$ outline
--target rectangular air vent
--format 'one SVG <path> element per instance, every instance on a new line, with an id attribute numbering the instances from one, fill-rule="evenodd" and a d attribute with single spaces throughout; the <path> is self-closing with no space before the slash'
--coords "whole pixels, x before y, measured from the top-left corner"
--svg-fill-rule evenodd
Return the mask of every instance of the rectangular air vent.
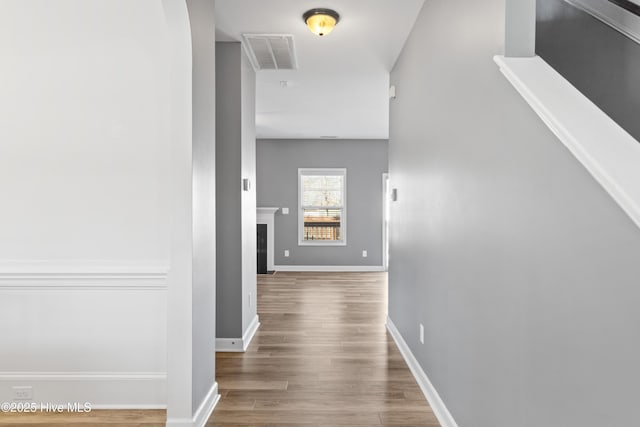
<path id="1" fill-rule="evenodd" d="M 245 49 L 256 71 L 265 70 L 290 70 L 297 69 L 297 64 L 293 36 L 284 34 L 244 34 L 243 36 Z"/>

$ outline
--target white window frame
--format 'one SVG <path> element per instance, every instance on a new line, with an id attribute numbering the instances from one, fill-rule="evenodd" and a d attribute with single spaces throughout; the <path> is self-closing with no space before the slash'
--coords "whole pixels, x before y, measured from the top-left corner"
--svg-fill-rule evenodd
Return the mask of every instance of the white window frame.
<path id="1" fill-rule="evenodd" d="M 298 246 L 347 246 L 347 168 L 298 168 Z M 342 240 L 335 241 L 304 240 L 304 210 L 302 204 L 303 199 L 302 194 L 302 177 L 307 175 L 316 175 L 343 176 L 342 208 L 341 225 L 341 234 Z M 325 207 L 317 207 L 318 209 L 322 209 Z M 316 207 L 310 207 L 306 207 L 312 209 Z"/>

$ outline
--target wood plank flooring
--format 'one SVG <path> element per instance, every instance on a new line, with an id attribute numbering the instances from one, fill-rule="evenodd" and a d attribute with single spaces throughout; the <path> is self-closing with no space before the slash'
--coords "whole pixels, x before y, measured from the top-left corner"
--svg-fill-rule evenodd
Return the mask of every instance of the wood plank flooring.
<path id="1" fill-rule="evenodd" d="M 0 425 L 22 427 L 28 426 L 32 427 L 36 426 L 41 427 L 90 427 L 98 426 L 119 427 L 161 427 L 165 426 L 166 418 L 166 411 L 162 410 L 94 410 L 88 413 L 80 414 L 76 413 L 72 414 L 66 412 L 60 413 L 31 413 L 27 414 L 13 413 L 0 413 Z"/>
<path id="2" fill-rule="evenodd" d="M 414 426 L 435 427 L 439 425 L 394 343 L 385 331 L 386 309 L 386 273 L 278 273 L 272 276 L 258 276 L 258 310 L 262 324 L 247 353 L 216 353 L 216 375 L 222 397 L 207 425 L 211 427 L 252 426 L 350 426 Z M 166 418 L 165 411 L 93 411 L 87 414 L 0 414 L 0 425 L 60 427 L 64 426 L 155 427 L 163 426 Z"/>
<path id="3" fill-rule="evenodd" d="M 284 273 L 280 272 L 272 276 L 258 276 L 258 308 L 261 326 L 247 353 L 216 353 L 216 375 L 222 398 L 207 425 L 211 427 L 245 426 L 416 426 L 435 427 L 439 425 L 391 337 L 386 332 L 386 273 Z"/>

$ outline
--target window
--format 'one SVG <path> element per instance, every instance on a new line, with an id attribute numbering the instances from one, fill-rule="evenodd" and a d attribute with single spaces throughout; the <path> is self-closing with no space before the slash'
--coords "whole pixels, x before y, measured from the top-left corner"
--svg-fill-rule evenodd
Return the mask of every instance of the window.
<path id="1" fill-rule="evenodd" d="M 299 210 L 298 223 L 299 245 L 317 246 L 330 245 L 346 245 L 346 169 L 299 169 Z"/>

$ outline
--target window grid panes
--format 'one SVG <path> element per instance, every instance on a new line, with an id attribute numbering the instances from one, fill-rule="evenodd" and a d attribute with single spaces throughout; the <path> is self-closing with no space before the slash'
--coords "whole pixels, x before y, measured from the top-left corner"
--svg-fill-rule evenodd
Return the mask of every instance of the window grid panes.
<path id="1" fill-rule="evenodd" d="M 345 171 L 341 170 L 338 174 L 331 170 L 317 170 L 305 173 L 302 169 L 300 175 L 300 213 L 301 217 L 300 242 L 309 244 L 318 243 L 342 243 L 344 239 L 344 209 L 345 187 Z"/>
<path id="2" fill-rule="evenodd" d="M 304 233 L 303 240 L 308 241 L 342 241 L 341 230 L 341 221 L 342 213 L 341 209 L 304 209 Z"/>

